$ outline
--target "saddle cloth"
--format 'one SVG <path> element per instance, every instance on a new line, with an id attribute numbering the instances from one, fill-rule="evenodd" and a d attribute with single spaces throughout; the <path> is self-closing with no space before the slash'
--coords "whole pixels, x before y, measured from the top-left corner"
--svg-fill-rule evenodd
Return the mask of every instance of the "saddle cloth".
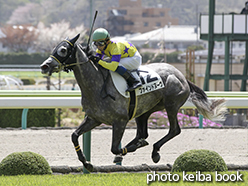
<path id="1" fill-rule="evenodd" d="M 142 95 L 156 90 L 160 89 L 164 87 L 164 84 L 160 76 L 154 71 L 153 70 L 141 65 L 139 69 L 132 72 L 133 75 L 141 81 L 142 85 L 142 87 L 136 89 L 135 92 L 136 96 Z M 117 73 L 112 71 L 110 71 L 111 77 L 113 81 L 116 88 L 120 94 L 127 98 L 131 97 L 130 96 L 130 93 L 125 91 L 128 87 L 125 79 Z"/>

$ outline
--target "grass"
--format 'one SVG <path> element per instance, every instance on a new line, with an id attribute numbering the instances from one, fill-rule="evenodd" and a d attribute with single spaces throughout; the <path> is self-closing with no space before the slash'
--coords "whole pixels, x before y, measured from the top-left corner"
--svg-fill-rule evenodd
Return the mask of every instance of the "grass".
<path id="1" fill-rule="evenodd" d="M 32 175 L 8 176 L 0 176 L 0 186 L 87 186 L 134 186 L 138 186 L 147 185 L 147 175 L 152 173 L 107 173 L 109 174 L 103 173 L 97 174 L 78 174 L 56 175 L 40 175 L 36 176 Z M 222 186 L 243 186 L 247 185 L 248 181 L 248 171 L 241 171 L 240 174 L 243 174 L 242 179 L 245 181 L 241 182 L 215 182 L 215 173 L 211 173 L 213 181 L 209 182 L 198 182 L 182 181 L 182 173 L 177 173 L 180 177 L 179 182 L 172 182 L 168 181 L 166 182 L 158 181 L 148 184 L 154 186 L 164 185 L 171 186 L 169 185 L 184 186 L 198 185 L 205 186 L 213 185 Z M 228 174 L 235 174 L 238 172 L 222 172 L 221 175 Z M 159 173 L 160 175 L 165 174 L 169 174 L 167 173 Z M 205 175 L 210 173 L 204 173 Z"/>

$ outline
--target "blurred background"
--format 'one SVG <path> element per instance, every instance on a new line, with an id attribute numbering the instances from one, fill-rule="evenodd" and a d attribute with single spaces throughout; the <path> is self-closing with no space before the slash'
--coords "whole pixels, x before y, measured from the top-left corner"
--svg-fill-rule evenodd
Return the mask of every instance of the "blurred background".
<path id="1" fill-rule="evenodd" d="M 195 0 L 80 0 L 10 0 L 6 1 L 0 0 L 0 90 L 79 90 L 78 86 L 75 80 L 72 72 L 68 73 L 65 72 L 54 74 L 50 77 L 45 76 L 40 73 L 39 65 L 47 58 L 54 47 L 63 39 L 67 37 L 71 38 L 80 32 L 81 36 L 79 42 L 85 46 L 89 37 L 89 32 L 94 12 L 98 9 L 98 16 L 94 28 L 103 27 L 107 29 L 113 39 L 127 40 L 133 43 L 139 50 L 143 58 L 143 63 L 164 62 L 172 64 L 177 68 L 189 79 L 203 89 L 208 52 L 208 41 L 200 39 L 200 14 L 209 14 L 209 1 Z M 231 44 L 231 53 L 230 57 L 231 61 L 231 74 L 239 73 L 243 67 L 245 56 L 245 41 L 233 41 Z M 241 0 L 216 0 L 215 7 L 215 14 L 239 14 L 245 5 L 245 1 Z M 212 73 L 224 74 L 225 46 L 225 42 L 216 42 L 214 50 Z M 209 91 L 224 91 L 224 80 L 210 80 Z M 237 80 L 230 80 L 230 91 L 240 91 L 241 81 Z M 68 118 L 72 117 L 72 113 L 78 113 L 78 109 L 75 110 L 57 111 L 60 116 L 64 114 Z M 186 111 L 190 115 L 196 115 L 194 111 Z M 72 118 L 69 122 L 78 125 L 78 121 L 72 121 Z M 234 109 L 231 113 L 237 113 Z M 79 116 L 76 114 L 74 120 Z"/>

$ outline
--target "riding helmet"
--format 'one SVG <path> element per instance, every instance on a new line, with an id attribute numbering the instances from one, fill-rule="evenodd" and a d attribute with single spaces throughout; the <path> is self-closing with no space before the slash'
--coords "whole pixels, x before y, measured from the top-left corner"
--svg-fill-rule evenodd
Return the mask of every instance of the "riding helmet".
<path id="1" fill-rule="evenodd" d="M 99 41 L 106 40 L 110 38 L 110 35 L 106 29 L 102 28 L 100 28 L 96 29 L 93 33 L 93 41 Z"/>

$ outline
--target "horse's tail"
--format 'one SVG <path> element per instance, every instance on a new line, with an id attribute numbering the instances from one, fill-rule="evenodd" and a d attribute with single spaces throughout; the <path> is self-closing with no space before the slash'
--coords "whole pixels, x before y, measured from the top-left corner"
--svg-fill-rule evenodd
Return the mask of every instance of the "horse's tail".
<path id="1" fill-rule="evenodd" d="M 221 99 L 209 100 L 207 96 L 204 91 L 192 83 L 193 82 L 188 81 L 188 82 L 190 89 L 190 100 L 197 108 L 200 114 L 201 114 L 206 118 L 211 119 L 209 120 L 218 119 L 222 119 L 227 112 L 227 108 L 225 106 L 226 99 Z"/>

